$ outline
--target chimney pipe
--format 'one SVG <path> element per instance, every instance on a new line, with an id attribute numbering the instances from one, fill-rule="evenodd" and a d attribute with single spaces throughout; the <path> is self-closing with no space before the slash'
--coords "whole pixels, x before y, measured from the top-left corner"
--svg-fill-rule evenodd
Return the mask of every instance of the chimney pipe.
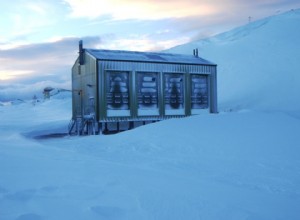
<path id="1" fill-rule="evenodd" d="M 194 57 L 198 57 L 196 58 L 200 57 L 198 55 L 198 48 L 194 49 L 193 48 L 193 53 Z"/>
<path id="2" fill-rule="evenodd" d="M 81 39 L 79 42 L 79 64 L 82 65 L 84 64 L 84 54 L 83 43 Z"/>

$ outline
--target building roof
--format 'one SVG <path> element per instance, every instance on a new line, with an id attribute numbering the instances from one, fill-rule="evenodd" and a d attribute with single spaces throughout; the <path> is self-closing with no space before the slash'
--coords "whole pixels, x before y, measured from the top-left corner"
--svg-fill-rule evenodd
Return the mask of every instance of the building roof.
<path id="1" fill-rule="evenodd" d="M 151 62 L 160 63 L 173 63 L 184 64 L 217 65 L 200 57 L 196 57 L 192 55 L 174 54 L 167 53 L 147 52 L 126 51 L 116 50 L 101 50 L 89 49 L 85 49 L 86 53 L 87 52 L 97 59 L 102 60 L 125 61 Z"/>

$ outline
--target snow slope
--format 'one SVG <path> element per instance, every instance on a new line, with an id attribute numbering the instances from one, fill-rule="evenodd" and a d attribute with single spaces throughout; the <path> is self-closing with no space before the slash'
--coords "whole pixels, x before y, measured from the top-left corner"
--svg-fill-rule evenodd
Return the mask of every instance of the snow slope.
<path id="1" fill-rule="evenodd" d="M 166 52 L 192 54 L 193 48 L 199 48 L 199 52 L 200 56 L 213 62 L 218 64 L 218 94 L 221 108 L 251 108 L 268 110 L 275 109 L 289 111 L 300 110 L 300 64 L 299 60 L 300 56 L 300 9 L 298 9 L 250 23 L 246 25 L 208 39 L 172 48 Z"/>
<path id="2" fill-rule="evenodd" d="M 298 64 L 294 62 L 298 55 L 293 49 L 298 47 L 298 38 L 290 40 L 295 42 L 279 41 L 279 30 L 299 21 L 299 10 L 248 25 L 203 42 L 183 46 L 174 50 L 183 51 L 201 44 L 201 50 L 205 58 L 211 59 L 219 64 L 219 91 L 221 110 L 219 114 L 202 115 L 179 119 L 168 120 L 114 135 L 103 136 L 40 138 L 51 134 L 66 133 L 69 120 L 71 116 L 71 98 L 63 96 L 33 105 L 31 101 L 10 105 L 3 103 L 0 107 L 0 220 L 63 220 L 67 219 L 90 220 L 106 219 L 111 220 L 127 219 L 132 220 L 176 219 L 233 220 L 263 220 L 267 219 L 286 220 L 300 220 L 300 137 L 300 115 L 297 89 L 294 84 L 299 83 Z M 265 46 L 267 42 L 273 42 L 277 49 Z M 263 38 L 264 33 L 266 37 L 273 36 L 272 40 Z M 261 42 L 260 47 L 249 47 Z M 299 30 L 295 28 L 293 33 L 297 35 Z M 276 98 L 270 93 L 276 90 Z M 287 74 L 282 78 L 283 68 Z M 285 61 L 279 63 L 278 57 Z M 291 97 L 284 97 L 287 92 Z M 292 65 L 286 67 L 286 62 Z"/>

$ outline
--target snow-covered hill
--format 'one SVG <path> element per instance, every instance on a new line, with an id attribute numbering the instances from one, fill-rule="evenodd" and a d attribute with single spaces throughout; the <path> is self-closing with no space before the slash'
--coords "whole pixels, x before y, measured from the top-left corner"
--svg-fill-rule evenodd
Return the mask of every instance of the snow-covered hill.
<path id="1" fill-rule="evenodd" d="M 246 25 L 208 39 L 179 46 L 168 50 L 168 52 L 190 54 L 192 54 L 193 49 L 198 48 L 201 56 L 218 64 L 218 94 L 221 108 L 244 108 L 288 110 L 293 111 L 296 109 L 300 110 L 300 41 L 300 9 L 298 9 L 250 23 Z"/>
<path id="2" fill-rule="evenodd" d="M 168 120 L 114 135 L 103 136 L 74 137 L 55 135 L 51 138 L 51 134 L 62 134 L 67 132 L 67 126 L 71 116 L 71 98 L 60 94 L 51 98 L 34 104 L 30 101 L 21 102 L 17 105 L 0 103 L 0 220 L 96 220 L 100 219 L 117 220 L 197 219 L 214 220 L 261 220 L 265 219 L 290 220 L 300 220 L 300 144 L 299 77 L 297 73 L 299 65 L 296 61 L 299 57 L 299 28 L 295 28 L 299 22 L 299 10 L 256 22 L 210 39 L 172 49 L 172 51 L 190 53 L 194 47 L 199 47 L 203 56 L 219 64 L 219 95 L 221 104 L 220 113 Z"/>

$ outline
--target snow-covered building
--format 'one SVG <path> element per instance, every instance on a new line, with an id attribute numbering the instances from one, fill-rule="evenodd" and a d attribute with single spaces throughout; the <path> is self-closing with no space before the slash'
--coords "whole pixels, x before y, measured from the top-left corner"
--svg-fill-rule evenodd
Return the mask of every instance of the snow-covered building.
<path id="1" fill-rule="evenodd" d="M 80 40 L 79 47 L 79 55 L 72 68 L 72 87 L 73 109 L 72 120 L 69 127 L 70 134 L 75 131 L 80 134 L 85 133 L 97 133 L 109 130 L 126 130 L 147 123 L 175 117 L 183 117 L 203 113 L 217 113 L 217 65 L 199 57 L 196 49 L 193 55 L 187 55 L 149 52 L 138 52 L 128 51 L 84 49 Z"/>

